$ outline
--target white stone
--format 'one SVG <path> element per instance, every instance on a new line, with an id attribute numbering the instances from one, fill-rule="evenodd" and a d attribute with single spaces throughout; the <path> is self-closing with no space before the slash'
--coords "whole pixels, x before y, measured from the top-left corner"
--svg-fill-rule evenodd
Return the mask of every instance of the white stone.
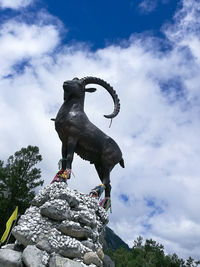
<path id="1" fill-rule="evenodd" d="M 85 265 L 83 265 L 79 262 L 73 261 L 67 258 L 62 257 L 58 255 L 53 255 L 50 259 L 49 263 L 49 267 L 59 267 L 57 266 L 62 267 L 82 267 Z"/>
<path id="2" fill-rule="evenodd" d="M 98 255 L 94 252 L 89 252 L 85 254 L 83 258 L 83 262 L 88 265 L 93 264 L 94 264 L 98 267 L 102 267 L 103 265 L 102 261 L 99 259 Z"/>
<path id="3" fill-rule="evenodd" d="M 3 267 L 22 267 L 22 262 L 21 257 L 22 259 L 22 253 L 20 252 L 9 249 L 0 249 L 0 266 Z"/>
<path id="4" fill-rule="evenodd" d="M 100 240 L 101 233 L 108 221 L 108 217 L 107 213 L 99 204 L 97 200 L 75 190 L 70 189 L 65 183 L 54 183 L 42 189 L 32 202 L 33 206 L 26 210 L 25 214 L 20 219 L 17 226 L 14 228 L 13 233 L 17 240 L 25 246 L 31 245 L 35 245 L 40 249 L 50 253 L 60 253 L 60 255 L 71 258 L 77 258 L 82 259 L 84 254 L 88 252 L 96 251 L 98 247 L 102 247 Z M 53 213 L 53 217 L 48 215 Z"/>
<path id="5" fill-rule="evenodd" d="M 47 255 L 46 254 L 35 246 L 31 245 L 28 245 L 24 250 L 22 255 L 22 259 L 26 266 L 29 267 L 42 267 L 47 265 L 45 264 L 43 264 L 43 257 Z"/>

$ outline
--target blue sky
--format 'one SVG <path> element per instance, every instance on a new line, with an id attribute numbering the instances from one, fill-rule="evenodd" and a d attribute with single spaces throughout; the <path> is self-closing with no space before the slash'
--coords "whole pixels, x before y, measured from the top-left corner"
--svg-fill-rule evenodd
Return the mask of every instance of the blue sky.
<path id="1" fill-rule="evenodd" d="M 0 0 L 0 140 L 1 159 L 5 159 L 19 149 L 28 145 L 38 145 L 43 156 L 43 160 L 40 166 L 45 185 L 49 184 L 57 171 L 57 163 L 61 157 L 60 152 L 61 144 L 50 118 L 55 117 L 63 100 L 62 82 L 75 77 L 95 76 L 102 78 L 111 84 L 117 92 L 121 103 L 120 113 L 113 121 L 111 129 L 103 115 L 112 112 L 113 105 L 111 100 L 104 90 L 98 87 L 96 93 L 86 95 L 85 110 L 90 120 L 118 143 L 123 153 L 126 168 L 115 167 L 111 174 L 112 194 L 112 211 L 109 226 L 132 247 L 134 239 L 141 235 L 145 238 L 151 238 L 164 245 L 168 253 L 176 252 L 179 256 L 199 258 L 200 222 L 199 206 L 200 186 L 200 144 L 199 140 L 200 132 L 200 95 L 199 91 L 200 77 L 200 30 L 199 17 L 200 3 L 196 0 L 186 0 L 174 1 L 170 0 L 112 1 L 82 1 Z M 70 180 L 69 186 L 86 193 L 100 182 L 92 165 L 75 156 L 73 164 L 74 177 Z"/>
<path id="2" fill-rule="evenodd" d="M 106 45 L 120 42 L 120 40 L 127 39 L 134 33 L 142 33 L 145 31 L 153 31 L 157 35 L 161 35 L 160 29 L 164 23 L 171 20 L 177 7 L 178 1 L 174 0 L 164 1 L 158 1 L 149 11 L 147 7 L 141 5 L 141 1 L 132 1 L 128 0 L 122 1 L 116 1 L 112 0 L 108 1 L 105 0 L 101 1 L 94 1 L 90 0 L 84 1 L 80 0 L 67 2 L 63 0 L 55 2 L 51 0 L 42 2 L 50 13 L 60 18 L 67 27 L 68 29 L 68 33 L 64 41 L 68 42 L 72 42 L 72 40 L 82 42 L 86 42 L 90 44 L 92 49 L 102 48 Z"/>
<path id="3" fill-rule="evenodd" d="M 87 1 L 78 0 L 74 1 L 69 1 L 61 0 L 57 1 L 51 0 L 47 1 L 43 0 L 39 0 L 26 8 L 32 13 L 36 12 L 40 9 L 44 9 L 54 16 L 59 18 L 65 26 L 67 30 L 62 36 L 63 43 L 83 42 L 88 44 L 92 50 L 105 47 L 106 45 L 118 43 L 128 39 L 133 34 L 138 34 L 146 32 L 153 32 L 154 36 L 164 37 L 161 30 L 164 23 L 171 21 L 176 10 L 180 4 L 180 1 L 176 0 L 151 0 L 147 1 L 135 0 L 116 1 L 112 0 L 108 1 L 104 0 L 100 1 L 87 0 Z M 9 17 L 10 17 L 22 14 L 27 21 L 31 22 L 31 16 L 20 9 L 14 10 L 10 8 L 5 10 L 1 10 L 1 22 Z"/>

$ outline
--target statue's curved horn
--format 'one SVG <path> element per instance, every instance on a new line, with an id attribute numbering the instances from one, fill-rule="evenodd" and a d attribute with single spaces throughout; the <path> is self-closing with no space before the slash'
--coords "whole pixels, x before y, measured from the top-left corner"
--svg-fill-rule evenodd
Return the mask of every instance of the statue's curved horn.
<path id="1" fill-rule="evenodd" d="M 114 102 L 114 110 L 112 114 L 108 115 L 104 115 L 104 117 L 113 119 L 119 113 L 120 109 L 120 101 L 118 97 L 118 96 L 112 86 L 103 80 L 99 78 L 93 77 L 85 77 L 81 79 L 80 80 L 85 87 L 88 84 L 97 84 L 105 88 L 110 94 L 111 95 Z"/>

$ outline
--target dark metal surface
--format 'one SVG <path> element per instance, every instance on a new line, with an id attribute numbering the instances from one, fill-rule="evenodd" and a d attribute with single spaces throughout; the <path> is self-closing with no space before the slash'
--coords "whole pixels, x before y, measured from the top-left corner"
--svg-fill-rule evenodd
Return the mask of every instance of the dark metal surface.
<path id="1" fill-rule="evenodd" d="M 116 142 L 91 123 L 84 111 L 84 100 L 86 92 L 95 92 L 96 88 L 86 88 L 86 85 L 91 84 L 96 84 L 100 85 L 106 89 L 112 97 L 114 104 L 114 110 L 112 114 L 108 115 L 103 115 L 107 118 L 114 118 L 118 113 L 120 109 L 120 105 L 118 97 L 116 93 L 108 83 L 101 79 L 93 77 L 86 77 L 81 79 L 75 78 L 71 80 L 64 82 L 63 86 L 64 92 L 64 102 L 57 115 L 55 121 L 55 127 L 60 139 L 62 142 L 62 169 L 71 169 L 74 153 L 75 151 L 82 159 L 86 160 L 95 165 L 96 170 L 101 181 L 106 186 L 105 193 L 105 197 L 110 197 L 111 186 L 110 183 L 110 173 L 114 166 L 119 163 L 124 168 L 124 163 L 120 149 Z"/>

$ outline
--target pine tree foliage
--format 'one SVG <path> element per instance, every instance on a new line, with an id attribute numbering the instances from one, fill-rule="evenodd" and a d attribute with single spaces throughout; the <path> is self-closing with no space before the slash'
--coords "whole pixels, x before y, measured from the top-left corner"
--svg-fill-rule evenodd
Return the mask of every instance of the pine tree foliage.
<path id="1" fill-rule="evenodd" d="M 41 180 L 41 170 L 34 166 L 41 161 L 42 157 L 39 153 L 39 148 L 36 146 L 28 146 L 27 148 L 23 148 L 19 151 L 15 152 L 15 154 L 9 157 L 6 163 L 0 160 L 0 226 L 1 224 L 0 232 L 1 235 L 5 229 L 6 222 L 17 205 L 19 208 L 19 213 L 23 214 L 30 205 L 31 200 L 35 197 L 35 188 L 39 186 L 43 185 L 44 180 Z"/>
<path id="2" fill-rule="evenodd" d="M 172 255 L 165 255 L 164 250 L 164 246 L 151 239 L 147 239 L 144 243 L 143 239 L 140 235 L 134 242 L 132 249 L 127 249 L 123 247 L 119 248 L 115 251 L 110 248 L 104 253 L 110 256 L 115 263 L 115 267 L 195 267 L 200 265 L 200 261 L 196 261 L 190 257 L 185 261 L 177 256 L 175 253 Z"/>

